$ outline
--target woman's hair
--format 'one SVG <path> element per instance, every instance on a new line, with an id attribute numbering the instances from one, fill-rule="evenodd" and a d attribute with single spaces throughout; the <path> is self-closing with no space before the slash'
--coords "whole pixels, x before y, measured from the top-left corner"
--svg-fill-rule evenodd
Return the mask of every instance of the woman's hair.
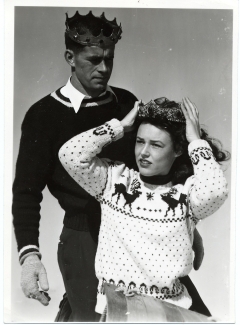
<path id="1" fill-rule="evenodd" d="M 181 183 L 184 184 L 187 178 L 194 174 L 193 169 L 192 163 L 188 153 L 188 147 L 189 143 L 186 138 L 186 125 L 187 124 L 173 121 L 170 121 L 162 116 L 161 117 L 155 116 L 156 117 L 146 116 L 142 117 L 138 117 L 137 123 L 139 127 L 142 122 L 151 124 L 165 130 L 171 137 L 173 144 L 174 149 L 176 153 L 181 152 L 181 155 L 176 158 L 172 167 L 171 171 L 173 171 L 173 177 L 172 181 L 173 185 Z M 228 151 L 222 150 L 222 146 L 220 141 L 214 138 L 210 137 L 206 131 L 201 128 L 201 139 L 206 140 L 209 144 L 213 152 L 213 154 L 217 162 L 221 162 L 230 159 L 230 154 Z M 169 102 L 166 98 L 162 106 L 161 102 L 163 102 L 162 98 L 154 100 L 160 109 L 161 107 L 168 108 L 173 108 L 174 104 L 179 109 L 179 104 L 173 101 Z"/>

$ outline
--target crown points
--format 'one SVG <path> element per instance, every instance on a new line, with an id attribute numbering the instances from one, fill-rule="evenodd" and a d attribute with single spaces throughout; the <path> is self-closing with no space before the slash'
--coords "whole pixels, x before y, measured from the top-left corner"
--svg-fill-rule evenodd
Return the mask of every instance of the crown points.
<path id="1" fill-rule="evenodd" d="M 109 45 L 116 44 L 121 37 L 122 31 L 121 22 L 119 26 L 115 18 L 111 21 L 106 18 L 104 11 L 99 17 L 95 17 L 91 11 L 86 15 L 80 15 L 78 11 L 71 17 L 68 17 L 68 13 L 66 13 L 66 23 L 65 21 L 66 29 L 66 34 L 74 41 L 83 45 L 104 45 L 108 46 Z M 96 18 L 96 26 L 99 22 L 99 19 L 106 23 L 109 27 L 107 29 L 111 28 L 112 30 L 111 34 L 104 32 L 104 27 L 98 35 L 94 35 L 88 28 L 84 27 L 84 33 L 78 33 L 80 26 L 85 24 L 88 19 L 95 20 Z"/>

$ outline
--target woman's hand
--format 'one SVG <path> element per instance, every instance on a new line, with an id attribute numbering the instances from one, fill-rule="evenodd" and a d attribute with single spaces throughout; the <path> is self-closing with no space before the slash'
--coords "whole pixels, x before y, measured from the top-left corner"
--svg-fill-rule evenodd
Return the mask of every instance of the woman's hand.
<path id="1" fill-rule="evenodd" d="M 190 98 L 185 97 L 182 102 L 181 105 L 182 110 L 186 120 L 186 137 L 189 143 L 197 139 L 200 139 L 201 129 L 200 131 L 199 117 L 199 113 L 197 108 L 194 103 L 193 103 L 188 99 Z"/>
<path id="2" fill-rule="evenodd" d="M 133 125 L 138 113 L 138 105 L 142 102 L 140 101 L 136 101 L 134 105 L 134 108 L 125 116 L 121 122 L 122 125 L 124 129 L 124 132 L 128 132 L 132 130 Z"/>

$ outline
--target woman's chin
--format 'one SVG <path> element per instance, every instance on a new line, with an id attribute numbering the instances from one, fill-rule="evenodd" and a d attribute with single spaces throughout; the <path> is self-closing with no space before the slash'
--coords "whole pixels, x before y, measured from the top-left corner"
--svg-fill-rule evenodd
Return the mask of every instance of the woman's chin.
<path id="1" fill-rule="evenodd" d="M 142 176 L 146 176 L 150 177 L 151 176 L 155 176 L 153 175 L 154 173 L 150 171 L 145 168 L 139 168 L 139 171 Z"/>

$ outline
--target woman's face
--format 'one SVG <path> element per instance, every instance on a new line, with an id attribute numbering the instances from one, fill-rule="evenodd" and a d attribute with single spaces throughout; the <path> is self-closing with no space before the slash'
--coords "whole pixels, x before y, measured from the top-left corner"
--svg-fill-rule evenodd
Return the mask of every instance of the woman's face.
<path id="1" fill-rule="evenodd" d="M 167 175 L 174 161 L 180 154 L 175 153 L 172 140 L 170 135 L 165 130 L 153 125 L 149 123 L 142 123 L 138 130 L 135 147 L 135 156 L 139 172 L 144 176 L 163 175 Z"/>

